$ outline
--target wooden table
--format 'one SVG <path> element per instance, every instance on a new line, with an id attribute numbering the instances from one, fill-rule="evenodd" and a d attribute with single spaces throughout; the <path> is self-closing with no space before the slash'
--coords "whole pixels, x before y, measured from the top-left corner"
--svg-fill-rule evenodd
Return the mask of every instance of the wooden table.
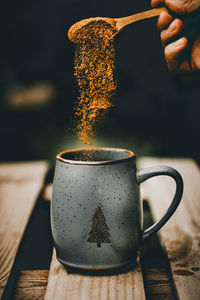
<path id="1" fill-rule="evenodd" d="M 155 238 L 148 242 L 141 251 L 136 268 L 124 274 L 108 276 L 92 276 L 70 273 L 56 260 L 54 250 L 49 270 L 44 269 L 20 270 L 14 275 L 14 267 L 18 251 L 31 216 L 35 209 L 38 198 L 47 201 L 51 192 L 51 185 L 46 186 L 46 176 L 48 169 L 48 165 L 46 161 L 15 163 L 4 163 L 0 165 L 0 294 L 3 299 L 12 299 L 79 300 L 88 300 L 99 299 L 103 300 L 164 299 L 199 300 L 200 296 L 200 169 L 192 159 L 174 159 L 142 158 L 138 163 L 138 168 L 143 168 L 158 165 L 167 165 L 176 168 L 182 175 L 184 182 L 184 193 L 182 202 L 175 214 L 165 226 L 160 230 L 157 244 L 162 243 L 155 249 Z M 175 185 L 172 179 L 163 176 L 150 179 L 141 185 L 141 195 L 145 202 L 145 208 L 149 208 L 154 220 L 159 219 L 169 205 L 174 193 Z M 157 256 L 161 258 L 160 264 L 155 263 Z M 164 265 L 161 260 L 165 260 Z"/>

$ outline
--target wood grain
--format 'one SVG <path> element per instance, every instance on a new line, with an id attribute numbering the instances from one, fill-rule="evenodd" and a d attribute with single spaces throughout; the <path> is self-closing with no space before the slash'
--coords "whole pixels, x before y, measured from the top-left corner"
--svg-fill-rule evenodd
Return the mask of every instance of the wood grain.
<path id="1" fill-rule="evenodd" d="M 16 288 L 15 288 L 13 300 L 27 300 L 38 299 L 43 300 L 45 295 L 48 279 L 49 270 L 23 270 L 18 273 L 16 284 Z M 149 268 L 144 269 L 144 278 L 146 291 L 149 299 L 154 300 L 174 300 L 173 292 L 168 278 L 168 274 L 166 270 L 162 268 L 161 269 Z M 106 278 L 102 278 L 101 283 L 101 287 L 102 291 L 109 288 L 108 287 L 109 282 Z M 99 293 L 95 294 L 94 292 L 94 298 L 98 299 Z M 128 287 L 131 289 L 131 286 Z M 121 300 L 121 298 L 118 299 Z"/>
<path id="2" fill-rule="evenodd" d="M 160 12 L 168 12 L 167 8 L 163 7 L 159 7 L 161 8 L 156 8 L 145 11 L 140 13 L 134 14 L 130 16 L 119 18 L 115 18 L 116 24 L 116 28 L 117 26 L 118 31 L 120 31 L 126 26 L 135 22 L 137 22 L 146 19 L 151 18 L 157 16 L 158 16 L 162 13 Z"/>
<path id="3" fill-rule="evenodd" d="M 173 290 L 169 280 L 168 271 L 164 268 L 158 268 L 160 269 L 152 268 L 145 268 L 143 271 L 146 293 L 148 296 L 147 300 L 148 299 L 155 300 L 175 300 L 175 298 L 173 294 Z"/>
<path id="4" fill-rule="evenodd" d="M 23 300 L 44 299 L 44 297 L 46 290 L 47 282 L 48 278 L 49 270 L 23 270 L 18 273 L 18 276 L 13 300 Z"/>
<path id="5" fill-rule="evenodd" d="M 109 276 L 93 276 L 74 274 L 68 274 L 65 268 L 57 261 L 54 250 L 49 276 L 46 295 L 45 296 L 45 300 L 55 300 L 53 299 L 66 300 L 94 300 L 98 299 L 105 300 L 113 300 L 120 299 L 127 300 L 138 299 L 143 300 L 145 298 L 142 275 L 140 267 L 135 268 L 135 269 L 124 274 Z"/>
<path id="6" fill-rule="evenodd" d="M 169 258 L 172 272 L 178 297 L 182 300 L 200 300 L 200 171 L 198 166 L 193 160 L 187 159 L 162 159 L 144 158 L 139 161 L 138 167 L 143 168 L 159 165 L 167 165 L 173 167 L 179 171 L 183 178 L 184 184 L 184 192 L 182 201 L 176 212 L 164 227 L 160 231 L 160 235 L 162 243 L 166 250 Z M 160 176 L 148 180 L 141 185 L 142 197 L 149 200 L 149 204 L 151 208 L 154 219 L 157 220 L 162 216 L 168 207 L 173 197 L 175 190 L 175 184 L 172 179 L 165 176 Z"/>
<path id="7" fill-rule="evenodd" d="M 37 197 L 43 185 L 44 177 L 48 167 L 46 162 L 42 161 L 43 162 L 19 163 L 5 163 L 0 165 L 0 298 L 2 294 L 10 273 L 18 248 L 27 224 L 37 199 Z"/>

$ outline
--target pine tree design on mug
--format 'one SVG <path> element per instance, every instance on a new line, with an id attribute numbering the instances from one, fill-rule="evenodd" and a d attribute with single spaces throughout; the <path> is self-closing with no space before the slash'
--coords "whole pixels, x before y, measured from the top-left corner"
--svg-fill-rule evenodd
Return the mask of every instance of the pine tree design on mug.
<path id="1" fill-rule="evenodd" d="M 98 207 L 95 211 L 94 215 L 92 219 L 92 226 L 91 230 L 89 234 L 90 236 L 87 241 L 90 242 L 95 242 L 97 243 L 97 247 L 101 248 L 101 243 L 111 243 L 110 239 L 109 228 L 106 223 L 106 220 L 101 208 L 102 207 Z"/>

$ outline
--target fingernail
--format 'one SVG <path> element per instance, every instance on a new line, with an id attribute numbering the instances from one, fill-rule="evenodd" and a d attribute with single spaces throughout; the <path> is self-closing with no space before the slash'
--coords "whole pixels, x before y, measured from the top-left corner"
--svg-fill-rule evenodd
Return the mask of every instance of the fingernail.
<path id="1" fill-rule="evenodd" d="M 182 38 L 177 41 L 176 42 L 176 46 L 180 46 L 184 44 L 184 40 Z"/>
<path id="2" fill-rule="evenodd" d="M 172 22 L 169 27 L 170 32 L 171 31 L 174 31 L 175 30 L 177 26 L 176 27 L 176 22 Z"/>

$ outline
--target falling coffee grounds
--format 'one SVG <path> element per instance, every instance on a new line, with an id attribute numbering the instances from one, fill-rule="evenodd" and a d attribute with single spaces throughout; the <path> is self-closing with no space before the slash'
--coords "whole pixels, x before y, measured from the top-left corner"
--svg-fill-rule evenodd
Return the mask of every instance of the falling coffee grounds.
<path id="1" fill-rule="evenodd" d="M 92 18 L 84 24 L 84 20 L 73 25 L 68 32 L 69 39 L 76 44 L 74 64 L 74 75 L 78 85 L 79 95 L 75 110 L 75 115 L 77 119 L 77 123 L 76 132 L 80 140 L 87 144 L 91 144 L 94 137 L 94 126 L 97 120 L 99 120 L 113 105 L 113 97 L 116 92 L 116 83 L 114 79 L 114 64 L 115 54 L 113 38 L 114 35 L 117 31 L 115 20 L 108 18 L 102 18 L 98 17 L 96 18 Z"/>

